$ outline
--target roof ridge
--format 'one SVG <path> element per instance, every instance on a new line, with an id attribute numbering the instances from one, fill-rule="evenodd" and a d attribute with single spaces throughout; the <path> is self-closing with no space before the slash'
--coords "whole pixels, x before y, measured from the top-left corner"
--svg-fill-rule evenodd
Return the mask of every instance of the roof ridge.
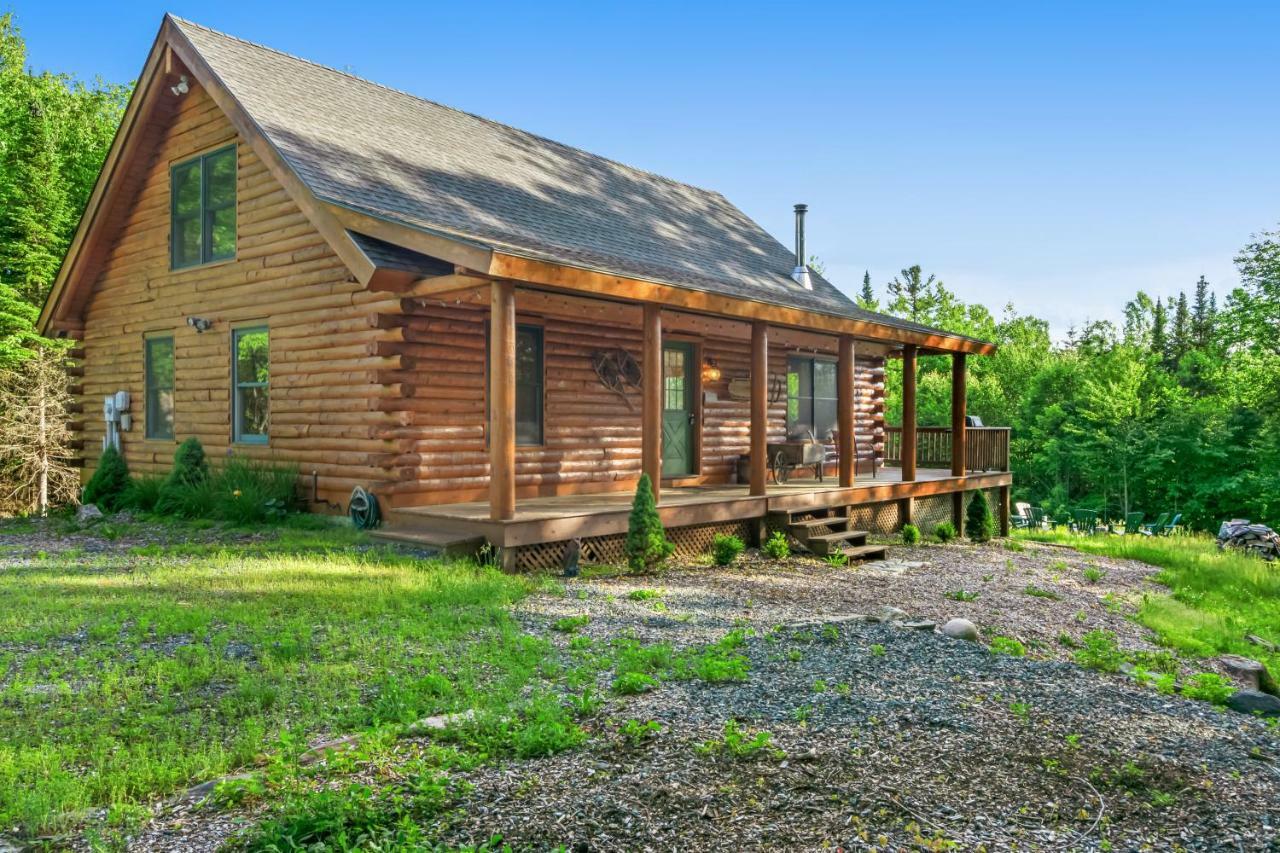
<path id="1" fill-rule="evenodd" d="M 423 103 L 444 109 L 528 137 L 534 138 L 570 151 L 577 152 L 656 179 L 672 185 L 684 187 L 714 196 L 733 206 L 723 194 L 717 190 L 682 181 L 600 154 L 466 110 L 455 107 L 340 69 L 226 32 L 168 13 L 168 17 L 179 24 L 191 27 L 330 72 Z"/>

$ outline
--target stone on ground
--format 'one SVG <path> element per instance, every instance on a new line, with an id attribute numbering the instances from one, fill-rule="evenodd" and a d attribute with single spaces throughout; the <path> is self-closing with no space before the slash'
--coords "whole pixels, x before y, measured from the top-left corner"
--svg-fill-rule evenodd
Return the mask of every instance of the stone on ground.
<path id="1" fill-rule="evenodd" d="M 909 621 L 911 618 L 907 612 L 897 607 L 886 605 L 882 605 L 870 616 L 868 617 L 868 621 L 886 622 L 900 622 Z"/>
<path id="2" fill-rule="evenodd" d="M 93 503 L 81 505 L 77 510 L 76 517 L 76 521 L 81 524 L 102 519 L 104 515 L 99 508 Z"/>
<path id="3" fill-rule="evenodd" d="M 1240 690 L 1227 699 L 1227 706 L 1233 710 L 1248 714 L 1259 714 L 1264 717 L 1273 718 L 1280 718 L 1280 698 L 1257 690 Z"/>
<path id="4" fill-rule="evenodd" d="M 941 630 L 944 635 L 952 638 L 976 642 L 979 638 L 979 633 L 977 628 L 971 621 L 961 618 L 953 618 L 943 625 Z"/>

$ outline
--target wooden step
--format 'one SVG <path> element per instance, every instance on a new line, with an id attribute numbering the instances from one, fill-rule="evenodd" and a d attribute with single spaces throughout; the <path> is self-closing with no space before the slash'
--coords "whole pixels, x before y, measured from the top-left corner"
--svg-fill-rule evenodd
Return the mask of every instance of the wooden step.
<path id="1" fill-rule="evenodd" d="M 475 533 L 421 528 L 395 528 L 389 529 L 381 528 L 369 532 L 371 537 L 380 540 L 408 545 L 449 555 L 467 556 L 475 554 L 484 543 L 486 538 Z"/>
<path id="2" fill-rule="evenodd" d="M 797 529 L 811 529 L 825 526 L 832 527 L 846 525 L 850 522 L 847 516 L 832 516 L 834 517 L 815 518 L 789 522 L 788 525 L 793 531 Z"/>
<path id="3" fill-rule="evenodd" d="M 846 547 L 862 546 L 866 542 L 867 532 L 858 530 L 845 530 L 826 534 L 809 536 L 805 541 L 806 546 L 817 555 L 824 556 Z"/>
<path id="4" fill-rule="evenodd" d="M 846 546 L 838 552 L 844 554 L 850 561 L 877 560 L 884 559 L 887 555 L 888 551 L 887 547 L 882 545 L 865 544 L 861 545 Z"/>

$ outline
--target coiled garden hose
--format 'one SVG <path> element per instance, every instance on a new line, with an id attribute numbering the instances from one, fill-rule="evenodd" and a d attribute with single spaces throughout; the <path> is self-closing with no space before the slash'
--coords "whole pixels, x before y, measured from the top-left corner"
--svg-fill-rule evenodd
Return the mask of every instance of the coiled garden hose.
<path id="1" fill-rule="evenodd" d="M 380 525 L 381 519 L 379 504 L 375 495 L 367 491 L 362 487 L 358 486 L 353 489 L 349 503 L 348 513 L 355 527 L 359 529 L 373 529 Z"/>

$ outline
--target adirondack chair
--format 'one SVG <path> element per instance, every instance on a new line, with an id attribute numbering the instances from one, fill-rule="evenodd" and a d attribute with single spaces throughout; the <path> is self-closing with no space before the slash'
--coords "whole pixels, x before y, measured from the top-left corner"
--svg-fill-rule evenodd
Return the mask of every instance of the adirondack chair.
<path id="1" fill-rule="evenodd" d="M 1031 519 L 1030 529 L 1039 530 L 1046 526 L 1048 519 L 1047 514 L 1043 508 L 1034 506 L 1030 507 Z"/>
<path id="2" fill-rule="evenodd" d="M 1015 513 L 1011 520 L 1014 527 L 1020 529 L 1030 529 L 1032 526 L 1032 521 L 1031 504 L 1024 502 L 1017 502 L 1015 505 Z"/>
<path id="3" fill-rule="evenodd" d="M 1182 515 L 1178 512 L 1170 519 L 1168 523 L 1159 529 L 1154 531 L 1154 535 L 1168 536 L 1177 531 L 1180 526 Z"/>
<path id="4" fill-rule="evenodd" d="M 1076 509 L 1072 511 L 1072 527 L 1076 532 L 1091 535 L 1097 533 L 1098 517 L 1098 512 L 1086 509 Z"/>
<path id="5" fill-rule="evenodd" d="M 1158 535 L 1158 531 L 1163 530 L 1169 519 L 1169 513 L 1160 513 L 1155 522 L 1140 525 L 1140 532 L 1146 535 Z"/>
<path id="6" fill-rule="evenodd" d="M 1143 512 L 1130 512 L 1125 516 L 1124 535 L 1136 535 L 1141 531 L 1142 523 L 1144 516 Z"/>

